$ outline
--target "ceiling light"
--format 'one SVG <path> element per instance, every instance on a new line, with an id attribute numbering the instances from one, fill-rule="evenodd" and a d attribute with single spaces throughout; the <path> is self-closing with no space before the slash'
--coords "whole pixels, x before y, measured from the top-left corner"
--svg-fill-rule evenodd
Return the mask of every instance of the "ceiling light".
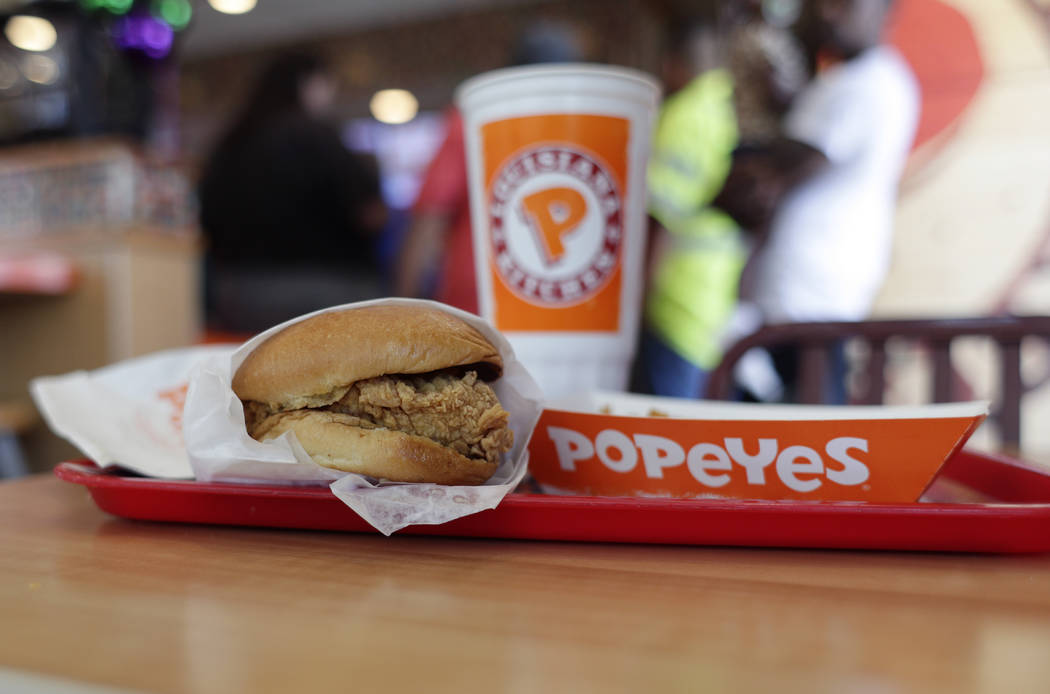
<path id="1" fill-rule="evenodd" d="M 22 50 L 39 52 L 51 49 L 57 41 L 57 33 L 53 24 L 45 18 L 26 15 L 15 15 L 8 20 L 4 32 L 11 44 Z"/>
<path id="2" fill-rule="evenodd" d="M 409 122 L 415 117 L 418 111 L 418 101 L 412 93 L 403 89 L 384 89 L 375 93 L 370 101 L 370 110 L 375 119 L 381 122 L 391 124 L 400 124 Z"/>
<path id="3" fill-rule="evenodd" d="M 219 12 L 227 14 L 243 14 L 249 12 L 256 6 L 257 0 L 207 0 L 212 8 Z"/>

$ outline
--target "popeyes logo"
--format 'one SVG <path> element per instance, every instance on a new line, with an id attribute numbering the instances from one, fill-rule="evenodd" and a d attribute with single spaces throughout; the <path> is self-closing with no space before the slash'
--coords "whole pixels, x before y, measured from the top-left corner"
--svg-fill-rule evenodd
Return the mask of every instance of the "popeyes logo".
<path id="1" fill-rule="evenodd" d="M 184 383 L 173 388 L 162 390 L 157 393 L 157 397 L 170 407 L 169 420 L 173 429 L 178 432 L 182 433 L 183 423 L 183 413 L 185 405 L 188 388 L 188 383 Z"/>
<path id="2" fill-rule="evenodd" d="M 656 417 L 617 416 L 549 409 L 544 411 L 528 444 L 530 472 L 540 484 L 561 491 L 594 496 L 659 496 L 700 497 L 712 495 L 737 499 L 866 501 L 904 503 L 917 501 L 947 457 L 964 441 L 983 418 L 983 414 L 943 418 L 779 420 L 697 420 Z"/>
<path id="3" fill-rule="evenodd" d="M 592 297 L 607 284 L 619 265 L 623 239 L 622 199 L 613 175 L 596 157 L 572 147 L 552 145 L 526 151 L 511 159 L 497 174 L 492 184 L 489 211 L 492 253 L 497 274 L 514 294 L 532 304 L 548 306 L 572 305 Z"/>
<path id="4" fill-rule="evenodd" d="M 134 413 L 134 423 L 140 432 L 158 446 L 166 449 L 177 448 L 181 450 L 185 446 L 183 438 L 183 415 L 188 388 L 187 382 L 157 391 L 155 395 L 160 407 L 150 406 L 137 408 Z"/>
<path id="5" fill-rule="evenodd" d="M 748 442 L 738 437 L 726 437 L 717 442 L 699 442 L 686 449 L 673 439 L 649 434 L 628 435 L 616 429 L 605 429 L 598 434 L 594 441 L 574 430 L 547 426 L 547 434 L 554 443 L 559 466 L 565 471 L 576 471 L 577 462 L 595 458 L 609 470 L 621 473 L 630 472 L 640 465 L 647 479 L 663 479 L 665 469 L 683 466 L 697 483 L 710 490 L 716 490 L 728 485 L 736 474 L 747 485 L 764 486 L 775 481 L 796 492 L 813 492 L 827 482 L 845 486 L 861 485 L 870 478 L 869 468 L 858 456 L 869 451 L 869 441 L 865 438 L 841 436 L 828 441 L 822 452 L 808 446 L 783 444 L 776 438 L 763 438 Z"/>

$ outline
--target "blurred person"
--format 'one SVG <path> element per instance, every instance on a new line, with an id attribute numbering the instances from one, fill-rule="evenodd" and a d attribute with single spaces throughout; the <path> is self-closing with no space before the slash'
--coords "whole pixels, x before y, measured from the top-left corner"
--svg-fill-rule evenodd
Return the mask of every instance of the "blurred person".
<path id="1" fill-rule="evenodd" d="M 749 173 L 754 187 L 774 190 L 767 197 L 775 200 L 769 235 L 754 264 L 753 287 L 747 291 L 767 322 L 865 320 L 888 271 L 898 184 L 915 132 L 919 111 L 918 86 L 909 68 L 893 48 L 882 44 L 881 37 L 893 0 L 812 0 L 807 3 L 798 31 L 809 52 L 828 64 L 796 99 L 785 119 L 780 158 L 762 161 Z M 833 356 L 832 390 L 824 395 L 828 402 L 845 402 L 846 365 L 842 345 L 838 345 Z M 795 350 L 782 350 L 772 356 L 787 387 L 795 386 L 798 356 Z M 804 168 L 806 179 L 789 192 L 783 176 Z"/>
<path id="2" fill-rule="evenodd" d="M 336 84 L 323 61 L 310 54 L 288 54 L 275 60 L 263 72 L 253 91 L 206 163 L 199 186 L 200 222 L 207 241 L 205 277 L 206 316 L 210 328 L 238 332 L 255 332 L 295 316 L 330 305 L 378 297 L 387 293 L 384 280 L 372 255 L 373 242 L 385 218 L 376 162 L 346 149 L 336 129 L 326 120 L 336 95 Z"/>
<path id="3" fill-rule="evenodd" d="M 770 140 L 780 136 L 782 118 L 793 100 L 810 79 L 810 70 L 806 53 L 801 43 L 787 27 L 798 19 L 802 0 L 735 0 L 727 4 L 733 27 L 727 40 L 728 48 L 727 66 L 734 79 L 734 100 L 741 142 L 749 144 Z"/>
<path id="4" fill-rule="evenodd" d="M 394 293 L 401 296 L 432 297 L 440 301 L 473 313 L 478 313 L 478 305 L 462 114 L 453 106 L 447 110 L 444 141 L 428 167 L 413 212 L 413 219 L 403 245 L 395 274 Z M 513 66 L 581 61 L 583 53 L 578 36 L 568 27 L 554 22 L 537 22 L 522 33 L 513 48 L 509 64 Z"/>
<path id="5" fill-rule="evenodd" d="M 718 20 L 698 18 L 673 23 L 663 74 L 669 95 L 661 108 L 655 131 L 648 177 L 650 212 L 655 221 L 643 328 L 633 387 L 652 394 L 682 397 L 700 397 L 708 373 L 721 358 L 720 336 L 736 305 L 740 274 L 747 256 L 746 243 L 739 224 L 718 200 L 730 173 L 739 136 L 733 96 L 733 81 L 726 62 L 725 32 Z"/>

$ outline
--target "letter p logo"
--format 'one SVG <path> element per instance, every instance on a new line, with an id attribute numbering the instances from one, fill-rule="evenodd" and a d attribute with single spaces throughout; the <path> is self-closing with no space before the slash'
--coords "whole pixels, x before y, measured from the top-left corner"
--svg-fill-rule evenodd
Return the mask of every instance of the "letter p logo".
<path id="1" fill-rule="evenodd" d="M 583 220 L 587 211 L 587 204 L 583 195 L 575 189 L 567 187 L 556 187 L 539 191 L 526 196 L 521 200 L 525 217 L 536 238 L 540 252 L 545 264 L 549 266 L 557 262 L 566 253 L 562 238 L 573 231 Z"/>

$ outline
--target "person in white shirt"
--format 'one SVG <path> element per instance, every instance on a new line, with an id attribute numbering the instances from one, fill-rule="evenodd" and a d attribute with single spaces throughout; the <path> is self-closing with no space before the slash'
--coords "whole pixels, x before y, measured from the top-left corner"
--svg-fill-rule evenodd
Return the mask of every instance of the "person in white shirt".
<path id="1" fill-rule="evenodd" d="M 821 48 L 840 61 L 822 71 L 796 100 L 785 119 L 785 136 L 815 148 L 827 158 L 827 164 L 784 198 L 774 216 L 769 237 L 757 262 L 752 296 L 769 322 L 865 319 L 887 272 L 892 240 L 892 228 L 898 182 L 916 129 L 919 107 L 918 89 L 912 73 L 894 49 L 879 43 L 889 0 L 818 0 L 813 3 Z"/>
<path id="2" fill-rule="evenodd" d="M 822 70 L 799 95 L 786 116 L 783 134 L 799 148 L 808 149 L 811 175 L 778 199 L 766 241 L 754 259 L 747 294 L 768 323 L 860 320 L 867 317 L 888 270 L 898 183 L 915 133 L 919 110 L 918 88 L 912 72 L 893 48 L 881 44 L 882 31 L 893 0 L 812 0 L 808 5 L 803 37 L 822 57 L 836 62 Z M 779 358 L 778 369 L 789 382 L 793 365 Z"/>

